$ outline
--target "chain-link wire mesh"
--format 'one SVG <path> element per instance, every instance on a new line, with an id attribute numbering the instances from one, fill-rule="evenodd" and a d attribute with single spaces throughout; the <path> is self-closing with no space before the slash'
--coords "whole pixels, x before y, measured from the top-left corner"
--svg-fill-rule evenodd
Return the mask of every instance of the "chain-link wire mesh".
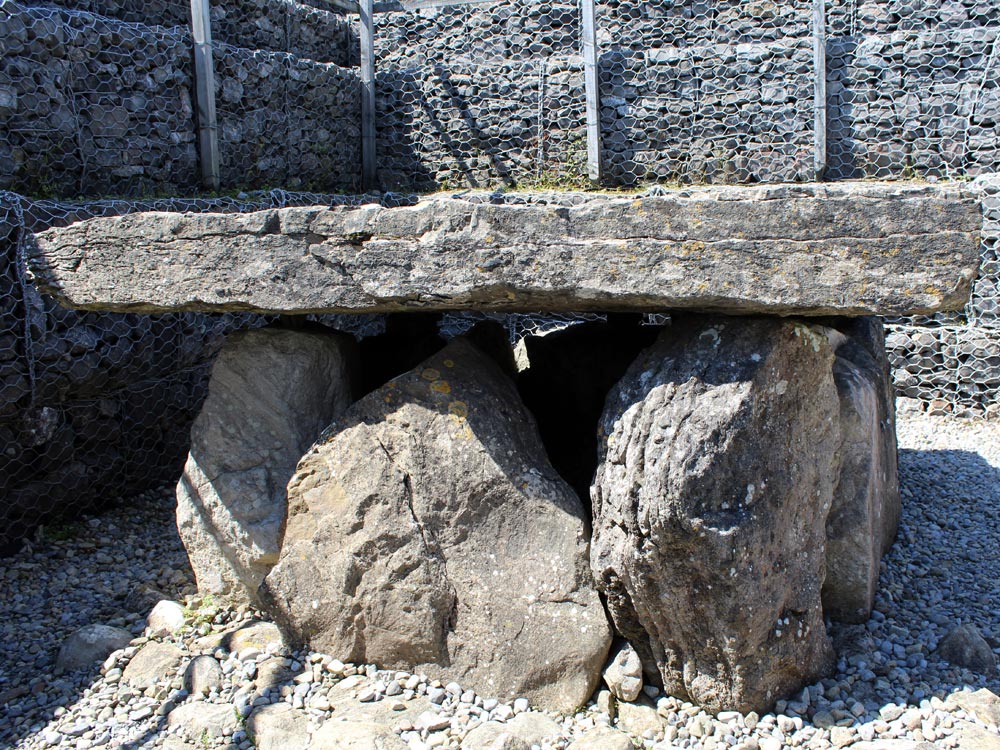
<path id="1" fill-rule="evenodd" d="M 872 177 L 882 179 L 922 177 L 966 178 L 997 171 L 1000 159 L 1000 5 L 990 0 L 828 0 L 827 78 L 829 115 L 828 174 L 833 179 Z"/>
<path id="2" fill-rule="evenodd" d="M 984 416 L 1000 419 L 1000 177 L 979 180 L 982 185 L 981 201 L 984 210 L 982 256 L 979 278 L 975 281 L 970 301 L 962 312 L 889 320 L 886 343 L 898 396 L 908 399 L 910 408 L 967 417 Z"/>
<path id="3" fill-rule="evenodd" d="M 42 197 L 182 195 L 198 191 L 202 181 L 197 141 L 196 90 L 188 2 L 177 0 L 60 0 L 56 3 L 0 1 L 0 188 Z M 213 4 L 222 188 L 251 189 L 273 186 L 324 191 L 357 191 L 360 158 L 359 87 L 356 70 L 357 38 L 349 20 L 341 13 L 287 0 L 239 0 Z"/>
<path id="4" fill-rule="evenodd" d="M 50 6 L 36 6 L 0 0 L 0 161 L 0 187 L 40 196 L 163 193 L 183 193 L 197 184 L 198 166 L 191 102 L 191 36 L 186 26 L 150 26 L 125 22 L 79 10 Z"/>
<path id="5" fill-rule="evenodd" d="M 94 217 L 118 215 L 135 211 L 234 212 L 297 205 L 353 205 L 372 198 L 273 191 L 239 198 L 130 200 L 113 200 L 75 204 L 48 200 L 31 200 L 10 192 L 0 192 L 0 447 L 0 554 L 41 523 L 50 523 L 68 511 L 76 515 L 177 477 L 186 455 L 190 426 L 206 393 L 210 366 L 227 333 L 268 322 L 266 317 L 244 314 L 232 315 L 174 314 L 160 315 L 108 314 L 67 310 L 36 290 L 26 276 L 25 253 L 30 233 Z M 380 316 L 323 316 L 323 323 L 361 336 L 380 331 Z"/>
<path id="6" fill-rule="evenodd" d="M 660 181 L 690 183 L 802 181 L 815 178 L 815 67 L 811 0 L 784 2 L 676 2 L 672 0 L 600 0 L 597 4 L 598 41 L 602 52 L 600 63 L 601 122 L 607 183 L 621 187 Z"/>
<path id="7" fill-rule="evenodd" d="M 504 186 L 581 186 L 586 184 L 586 143 L 583 66 L 579 57 L 580 19 L 577 2 L 534 3 L 527 0 L 502 0 L 488 5 L 459 5 L 377 14 L 375 20 L 377 155 L 380 184 L 387 188 L 431 190 L 440 188 Z"/>

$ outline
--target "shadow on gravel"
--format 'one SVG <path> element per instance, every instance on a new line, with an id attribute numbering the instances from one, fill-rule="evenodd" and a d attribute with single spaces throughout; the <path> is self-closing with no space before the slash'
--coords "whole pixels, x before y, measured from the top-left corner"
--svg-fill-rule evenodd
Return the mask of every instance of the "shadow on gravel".
<path id="1" fill-rule="evenodd" d="M 942 639 L 958 625 L 971 625 L 978 629 L 996 655 L 1000 652 L 1000 507 L 1000 471 L 973 450 L 899 450 L 900 483 L 903 496 L 902 519 L 895 544 L 883 560 L 875 611 L 867 624 L 851 626 L 834 624 L 831 630 L 839 656 L 837 682 L 851 681 L 847 709 L 855 699 L 863 704 L 867 721 L 886 704 L 918 707 L 921 702 L 935 696 L 942 700 L 966 686 L 1000 692 L 998 674 L 986 675 L 944 661 L 936 651 Z"/>
<path id="2" fill-rule="evenodd" d="M 172 486 L 140 494 L 133 502 L 115 508 L 99 516 L 79 518 L 75 523 L 45 529 L 39 538 L 0 565 L 0 715 L 0 748 L 46 745 L 40 735 L 46 728 L 75 723 L 68 718 L 86 693 L 100 685 L 100 662 L 88 669 L 56 674 L 56 658 L 63 641 L 78 628 L 95 623 L 114 625 L 141 636 L 145 615 L 160 598 L 178 599 L 193 591 L 193 576 L 174 524 Z"/>

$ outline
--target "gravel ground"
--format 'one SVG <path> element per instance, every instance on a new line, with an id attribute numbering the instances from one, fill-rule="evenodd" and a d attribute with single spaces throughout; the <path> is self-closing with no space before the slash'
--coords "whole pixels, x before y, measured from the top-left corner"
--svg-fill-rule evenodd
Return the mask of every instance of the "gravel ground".
<path id="1" fill-rule="evenodd" d="M 254 731 L 259 746 L 325 746 L 320 728 L 335 717 L 381 723 L 412 749 L 500 747 L 487 730 L 497 722 L 528 745 L 559 750 L 584 737 L 574 750 L 619 750 L 626 736 L 602 730 L 607 725 L 627 732 L 634 745 L 661 748 L 772 750 L 788 747 L 906 750 L 916 747 L 1000 748 L 1000 702 L 984 709 L 982 687 L 1000 693 L 999 678 L 946 663 L 934 651 L 956 625 L 975 625 L 997 655 L 1000 643 L 1000 424 L 907 414 L 899 419 L 900 475 L 905 504 L 899 538 L 885 561 L 876 611 L 867 625 L 830 627 L 840 656 L 837 673 L 762 716 L 726 712 L 714 717 L 666 696 L 647 693 L 639 704 L 616 704 L 606 691 L 574 717 L 547 716 L 518 701 L 508 705 L 415 675 L 342 664 L 322 654 L 286 652 L 268 624 L 245 628 L 241 648 L 219 635 L 257 620 L 257 613 L 223 610 L 195 597 L 189 568 L 173 524 L 169 489 L 143 495 L 135 505 L 82 521 L 74 528 L 50 529 L 18 556 L 0 562 L 0 747 L 29 748 L 251 748 Z M 57 675 L 55 655 L 69 633 L 93 622 L 123 627 L 137 637 L 128 648 L 116 652 L 99 668 Z M 150 636 L 144 618 L 160 597 L 184 602 L 183 626 L 171 634 Z M 265 735 L 279 727 L 301 739 L 275 743 Z M 135 655 L 158 649 L 168 655 L 156 665 Z M 129 679 L 141 674 L 149 678 L 141 687 Z"/>

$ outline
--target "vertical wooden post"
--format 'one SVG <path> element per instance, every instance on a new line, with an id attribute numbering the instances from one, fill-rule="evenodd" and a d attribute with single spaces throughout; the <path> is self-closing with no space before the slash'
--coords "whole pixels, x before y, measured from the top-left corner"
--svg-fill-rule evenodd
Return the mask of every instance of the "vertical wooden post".
<path id="1" fill-rule="evenodd" d="M 209 0 L 191 0 L 192 32 L 194 43 L 195 79 L 197 114 L 199 134 L 199 149 L 203 187 L 216 192 L 220 186 L 220 177 L 218 133 L 215 92 L 215 78 L 212 48 L 210 9 Z"/>
<path id="2" fill-rule="evenodd" d="M 827 107 L 826 32 L 826 9 L 825 0 L 813 0 L 813 33 L 815 78 L 814 99 L 814 142 L 815 146 L 814 161 L 814 179 L 818 181 L 823 179 L 827 164 Z"/>
<path id="3" fill-rule="evenodd" d="M 602 166 L 600 120 L 600 99 L 598 61 L 598 51 L 596 33 L 596 21 L 595 0 L 580 0 L 582 21 L 582 51 L 584 63 L 584 72 L 586 99 L 587 161 L 588 177 L 595 182 L 600 182 L 602 178 Z"/>
<path id="4" fill-rule="evenodd" d="M 362 190 L 370 190 L 375 188 L 377 183 L 375 113 L 375 80 L 373 0 L 360 0 L 360 70 L 361 92 L 361 141 L 362 163 Z"/>

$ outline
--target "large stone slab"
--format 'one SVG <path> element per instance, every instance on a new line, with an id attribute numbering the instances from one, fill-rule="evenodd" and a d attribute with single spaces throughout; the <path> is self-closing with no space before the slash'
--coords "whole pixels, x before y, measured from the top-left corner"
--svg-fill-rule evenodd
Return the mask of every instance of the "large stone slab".
<path id="1" fill-rule="evenodd" d="M 509 377 L 481 350 L 461 337 L 418 367 L 355 403 L 302 459 L 288 487 L 289 517 L 280 559 L 259 588 L 262 602 L 294 645 L 306 644 L 343 660 L 423 672 L 505 700 L 523 697 L 544 708 L 571 712 L 585 702 L 596 685 L 610 642 L 610 631 L 588 567 L 587 520 L 580 500 L 549 465 L 533 422 Z"/>
<path id="2" fill-rule="evenodd" d="M 832 502 L 837 464 L 839 402 L 832 372 L 834 358 L 826 328 L 773 318 L 747 319 L 697 316 L 677 319 L 636 361 L 608 397 L 600 428 L 604 437 L 592 493 L 594 521 L 591 566 L 618 631 L 638 650 L 648 676 L 662 682 L 666 691 L 712 710 L 767 711 L 775 700 L 824 675 L 832 667 L 833 652 L 824 624 L 820 593 L 825 571 L 825 521 Z"/>
<path id="3" fill-rule="evenodd" d="M 841 183 L 775 186 L 691 188 L 654 196 L 577 194 L 429 196 L 413 206 L 388 208 L 377 205 L 278 209 L 240 215 L 149 213 L 96 219 L 40 233 L 29 260 L 37 285 L 69 307 L 99 310 L 142 311 L 379 312 L 411 309 L 574 310 L 637 310 L 688 309 L 742 313 L 862 315 L 916 313 L 959 308 L 966 302 L 978 265 L 982 216 L 975 190 L 959 185 Z"/>

